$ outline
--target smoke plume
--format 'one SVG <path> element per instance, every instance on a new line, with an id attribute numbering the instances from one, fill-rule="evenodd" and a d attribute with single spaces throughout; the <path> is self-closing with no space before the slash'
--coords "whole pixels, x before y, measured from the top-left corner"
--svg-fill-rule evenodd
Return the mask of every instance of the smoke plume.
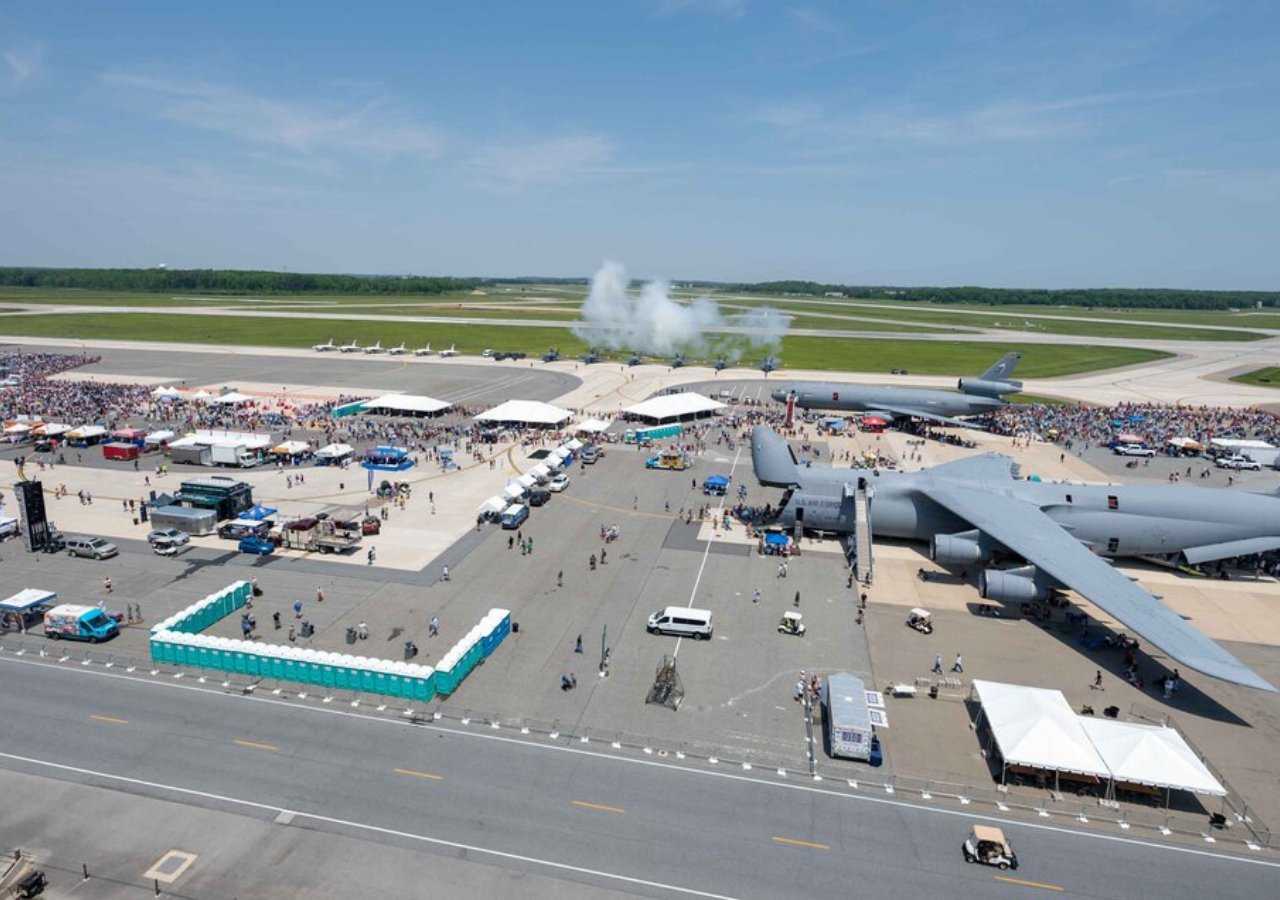
<path id="1" fill-rule="evenodd" d="M 671 297 L 669 282 L 658 280 L 647 283 L 637 292 L 630 292 L 625 267 L 618 262 L 605 261 L 593 277 L 589 294 L 582 307 L 582 321 L 573 328 L 575 335 L 592 346 L 662 356 L 683 353 L 702 355 L 713 353 L 735 360 L 748 348 L 774 353 L 779 347 L 791 320 L 772 308 L 759 308 L 741 314 L 725 315 L 710 297 L 702 296 L 686 304 Z"/>

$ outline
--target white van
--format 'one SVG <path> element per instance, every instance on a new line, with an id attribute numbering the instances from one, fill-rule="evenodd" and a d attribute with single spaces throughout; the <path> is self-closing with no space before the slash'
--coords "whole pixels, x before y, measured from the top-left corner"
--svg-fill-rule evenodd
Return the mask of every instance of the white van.
<path id="1" fill-rule="evenodd" d="M 664 633 L 692 637 L 695 641 L 711 637 L 714 625 L 712 612 L 708 610 L 671 606 L 650 615 L 646 628 L 651 634 Z"/>

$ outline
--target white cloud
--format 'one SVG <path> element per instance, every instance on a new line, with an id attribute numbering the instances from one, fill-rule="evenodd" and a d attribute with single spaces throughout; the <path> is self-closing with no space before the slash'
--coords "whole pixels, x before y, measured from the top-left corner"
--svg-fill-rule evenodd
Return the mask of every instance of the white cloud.
<path id="1" fill-rule="evenodd" d="M 437 157 L 443 142 L 437 133 L 375 99 L 359 104 L 330 102 L 315 104 L 271 98 L 225 84 L 175 79 L 117 71 L 104 74 L 105 84 L 120 91 L 124 98 L 168 121 L 194 128 L 221 133 L 252 144 L 278 147 L 309 156 L 331 153 L 344 153 L 367 158 L 380 159 L 398 156 Z"/>
<path id="2" fill-rule="evenodd" d="M 9 47 L 0 52 L 0 56 L 8 66 L 10 75 L 10 85 L 15 88 L 23 85 L 42 73 L 44 69 L 44 45 L 40 42 L 33 42 L 22 46 Z"/>
<path id="3" fill-rule="evenodd" d="M 790 15 L 793 21 L 801 28 L 830 36 L 839 35 L 843 30 L 841 26 L 825 13 L 811 6 L 798 6 L 790 9 Z"/>
<path id="4" fill-rule="evenodd" d="M 796 102 L 767 105 L 756 110 L 752 115 L 753 119 L 781 129 L 791 129 L 817 122 L 823 118 L 823 108 L 818 104 L 807 101 L 796 101 Z"/>
<path id="5" fill-rule="evenodd" d="M 612 142 L 602 135 L 577 135 L 556 138 L 489 145 L 480 148 L 468 162 L 466 167 L 471 180 L 479 186 L 501 191 L 554 187 L 595 178 L 612 172 L 609 166 L 614 151 Z"/>

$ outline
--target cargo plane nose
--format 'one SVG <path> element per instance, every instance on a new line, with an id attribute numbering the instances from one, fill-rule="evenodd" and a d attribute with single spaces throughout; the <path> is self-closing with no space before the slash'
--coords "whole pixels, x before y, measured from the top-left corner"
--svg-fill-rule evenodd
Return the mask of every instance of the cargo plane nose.
<path id="1" fill-rule="evenodd" d="M 773 391 L 770 395 L 773 400 L 779 402 L 786 402 L 790 393 L 788 389 L 778 389 Z"/>

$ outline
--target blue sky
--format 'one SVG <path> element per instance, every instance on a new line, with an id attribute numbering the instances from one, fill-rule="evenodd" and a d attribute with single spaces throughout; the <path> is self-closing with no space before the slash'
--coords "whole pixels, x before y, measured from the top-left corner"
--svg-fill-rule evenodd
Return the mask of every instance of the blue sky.
<path id="1" fill-rule="evenodd" d="M 466 275 L 590 275 L 604 258 L 620 259 L 635 276 L 732 280 L 799 278 L 850 283 L 1280 288 L 1277 213 L 1280 209 L 1280 4 L 1250 0 L 1106 0 L 1102 2 L 763 2 L 759 0 L 597 0 L 593 2 L 121 2 L 18 3 L 0 8 L 0 264 L 153 265 Z"/>

